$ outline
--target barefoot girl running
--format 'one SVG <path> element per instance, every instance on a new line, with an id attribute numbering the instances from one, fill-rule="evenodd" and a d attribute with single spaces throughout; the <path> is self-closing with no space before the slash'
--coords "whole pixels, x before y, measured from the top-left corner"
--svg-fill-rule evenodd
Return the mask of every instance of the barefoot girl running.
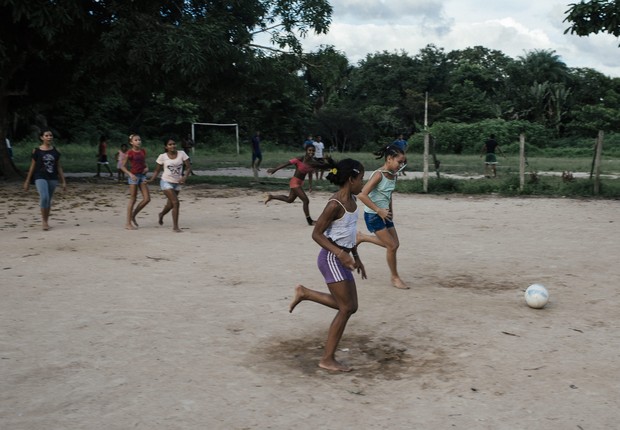
<path id="1" fill-rule="evenodd" d="M 294 202 L 296 198 L 300 198 L 303 204 L 303 209 L 308 225 L 314 225 L 314 220 L 310 217 L 309 208 L 309 199 L 302 187 L 307 174 L 309 174 L 309 192 L 312 192 L 312 172 L 318 167 L 324 164 L 318 163 L 314 160 L 315 148 L 312 144 L 305 147 L 305 155 L 294 158 L 285 163 L 273 168 L 266 170 L 270 175 L 281 169 L 291 165 L 295 165 L 295 172 L 289 183 L 290 189 L 289 195 L 276 195 L 268 194 L 265 200 L 265 204 L 272 200 L 277 200 L 289 203 Z"/>
<path id="2" fill-rule="evenodd" d="M 158 216 L 159 225 L 163 225 L 163 219 L 166 214 L 172 210 L 173 232 L 179 232 L 183 231 L 179 227 L 178 221 L 179 217 L 180 205 L 178 195 L 181 189 L 181 185 L 184 184 L 187 178 L 191 173 L 191 166 L 189 156 L 183 151 L 177 151 L 176 143 L 173 138 L 168 138 L 165 142 L 165 152 L 159 155 L 156 161 L 156 167 L 152 176 L 147 182 L 149 183 L 155 180 L 161 171 L 163 172 L 160 182 L 160 187 L 167 198 L 167 201 L 165 206 Z"/>
<path id="3" fill-rule="evenodd" d="M 302 301 L 306 300 L 315 302 L 337 310 L 337 313 L 330 326 L 323 356 L 319 362 L 319 367 L 335 371 L 351 371 L 349 367 L 335 359 L 335 352 L 351 315 L 356 312 L 358 305 L 356 286 L 352 271 L 357 270 L 365 280 L 366 272 L 357 252 L 356 237 L 358 213 L 355 195 L 361 191 L 364 171 L 363 166 L 356 160 L 346 159 L 339 162 L 325 178 L 341 188 L 330 199 L 314 226 L 312 237 L 321 247 L 317 260 L 318 266 L 326 281 L 329 293 L 319 292 L 300 285 L 296 285 L 294 298 L 289 307 L 290 313 Z"/>
<path id="4" fill-rule="evenodd" d="M 384 158 L 384 165 L 379 169 L 373 172 L 360 193 L 358 198 L 365 204 L 364 217 L 368 229 L 374 236 L 358 233 L 357 244 L 365 242 L 372 243 L 386 248 L 386 256 L 391 275 L 391 283 L 395 288 L 404 289 L 410 288 L 402 280 L 398 274 L 396 253 L 399 246 L 399 240 L 393 220 L 392 199 L 392 193 L 395 188 L 397 175 L 406 166 L 406 158 L 402 149 L 393 144 L 384 147 L 375 153 L 377 159 Z"/>

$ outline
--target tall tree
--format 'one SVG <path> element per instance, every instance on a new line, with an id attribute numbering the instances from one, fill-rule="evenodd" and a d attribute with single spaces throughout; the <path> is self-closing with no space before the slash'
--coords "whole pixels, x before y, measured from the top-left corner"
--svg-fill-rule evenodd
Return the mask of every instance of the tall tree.
<path id="1" fill-rule="evenodd" d="M 241 91 L 240 79 L 256 64 L 252 61 L 260 51 L 282 51 L 301 54 L 301 39 L 309 32 L 326 33 L 331 22 L 332 8 L 327 0 L 238 0 L 231 2 L 216 0 L 85 0 L 66 2 L 52 2 L 48 0 L 0 0 L 0 139 L 5 137 L 10 115 L 30 109 L 41 110 L 54 106 L 57 97 L 64 93 L 71 92 L 73 100 L 83 105 L 108 91 L 115 91 L 131 100 L 128 110 L 138 118 L 152 101 L 153 92 L 208 91 L 216 98 L 228 91 Z M 267 34 L 275 47 L 255 44 L 258 34 Z M 6 154 L 0 150 L 0 162 L 6 175 L 11 169 L 4 169 Z M 83 90 L 96 88 L 102 88 L 104 93 Z"/>
<path id="2" fill-rule="evenodd" d="M 581 36 L 587 36 L 592 33 L 596 34 L 600 32 L 608 33 L 617 37 L 620 36 L 620 0 L 590 0 L 570 4 L 566 14 L 564 21 L 570 23 L 570 27 L 565 30 L 565 34 L 569 32 Z"/>
<path id="3" fill-rule="evenodd" d="M 324 46 L 316 52 L 303 55 L 304 64 L 303 69 L 305 82 L 308 88 L 308 92 L 313 104 L 314 113 L 318 113 L 319 110 L 325 106 L 335 103 L 340 93 L 346 86 L 351 68 L 347 58 L 343 53 L 338 51 L 332 46 Z"/>
<path id="4" fill-rule="evenodd" d="M 406 101 L 410 91 L 418 88 L 418 79 L 415 71 L 416 61 L 405 52 L 391 53 L 384 51 L 366 56 L 351 73 L 346 92 L 346 105 L 351 109 L 361 113 L 374 133 L 368 140 L 380 142 L 388 138 L 394 138 L 399 133 L 406 133 L 414 128 L 412 119 L 409 115 L 409 105 Z"/>
<path id="5" fill-rule="evenodd" d="M 514 119 L 525 119 L 533 121 L 543 121 L 543 116 L 539 113 L 544 111 L 549 97 L 548 87 L 552 84 L 567 84 L 570 79 L 570 73 L 567 66 L 553 50 L 533 50 L 520 57 L 508 67 L 508 74 L 507 97 L 515 107 L 514 114 Z"/>

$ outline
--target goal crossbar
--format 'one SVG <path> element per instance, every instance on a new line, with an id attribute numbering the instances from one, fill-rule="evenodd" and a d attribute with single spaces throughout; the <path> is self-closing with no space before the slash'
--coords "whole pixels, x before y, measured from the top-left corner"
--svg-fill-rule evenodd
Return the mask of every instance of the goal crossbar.
<path id="1" fill-rule="evenodd" d="M 235 127 L 236 143 L 237 154 L 238 156 L 240 152 L 239 139 L 239 128 L 238 124 L 234 123 L 227 124 L 219 123 L 200 123 L 196 122 L 198 123 L 192 123 L 191 128 L 191 132 L 192 140 L 196 141 L 195 140 L 195 125 L 215 126 L 220 127 Z"/>

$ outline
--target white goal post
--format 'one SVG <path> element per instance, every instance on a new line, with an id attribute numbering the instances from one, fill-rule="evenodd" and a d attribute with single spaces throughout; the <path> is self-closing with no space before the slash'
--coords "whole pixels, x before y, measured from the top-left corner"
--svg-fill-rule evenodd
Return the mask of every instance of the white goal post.
<path id="1" fill-rule="evenodd" d="M 209 123 L 192 123 L 191 126 L 191 136 L 193 141 L 195 142 L 195 126 L 198 125 L 212 126 L 221 127 L 235 127 L 237 156 L 240 152 L 239 139 L 239 127 L 237 123 L 231 124 Z"/>

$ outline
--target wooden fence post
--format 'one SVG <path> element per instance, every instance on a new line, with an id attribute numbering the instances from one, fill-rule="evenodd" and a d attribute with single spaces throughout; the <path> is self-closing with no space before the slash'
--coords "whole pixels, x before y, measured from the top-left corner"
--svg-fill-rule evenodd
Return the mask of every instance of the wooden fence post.
<path id="1" fill-rule="evenodd" d="M 520 189 L 521 193 L 524 189 L 525 181 L 525 136 L 523 132 L 520 135 L 520 146 L 519 144 L 520 150 L 519 165 L 520 179 Z"/>
<path id="2" fill-rule="evenodd" d="M 428 192 L 428 166 L 429 144 L 428 119 L 428 91 L 425 94 L 425 102 L 424 125 L 424 143 L 423 166 L 423 190 L 425 193 Z"/>
<path id="3" fill-rule="evenodd" d="M 599 129 L 595 150 L 595 154 L 594 173 L 595 173 L 594 180 L 594 194 L 598 195 L 600 191 L 600 179 L 601 161 L 603 145 L 604 132 Z"/>
<path id="4" fill-rule="evenodd" d="M 423 191 L 426 193 L 428 190 L 428 178 L 429 168 L 428 164 L 429 152 L 429 132 L 425 130 L 424 139 L 424 144 L 423 167 Z"/>

